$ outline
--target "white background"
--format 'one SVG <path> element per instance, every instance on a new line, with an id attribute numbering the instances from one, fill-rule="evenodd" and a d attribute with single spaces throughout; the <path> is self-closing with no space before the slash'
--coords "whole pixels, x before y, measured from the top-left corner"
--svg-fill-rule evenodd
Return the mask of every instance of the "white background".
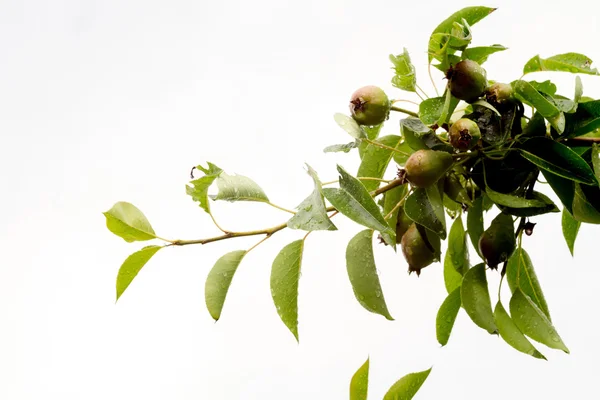
<path id="1" fill-rule="evenodd" d="M 404 374 L 435 366 L 417 399 L 598 399 L 598 303 L 597 226 L 582 226 L 574 260 L 561 237 L 559 213 L 537 219 L 536 233 L 524 241 L 536 267 L 557 329 L 573 354 L 569 355 L 538 346 L 550 361 L 540 361 L 519 353 L 473 325 L 462 311 L 447 348 L 440 348 L 435 339 L 435 315 L 445 296 L 441 264 L 430 265 L 419 278 L 407 275 L 402 256 L 378 246 L 377 259 L 387 303 L 396 321 L 391 322 L 363 310 L 353 296 L 344 265 L 345 243 L 362 228 L 339 215 L 334 221 L 341 231 L 313 233 L 307 240 L 300 289 L 300 345 L 279 320 L 269 292 L 270 263 L 280 248 L 302 234 L 286 230 L 269 239 L 244 260 L 235 278 L 220 321 L 215 324 L 204 307 L 203 281 L 215 260 L 227 251 L 249 248 L 258 238 L 237 239 L 208 245 L 162 250 L 149 262 L 116 305 L 114 282 L 121 261 L 145 244 L 129 244 L 106 231 L 103 213 L 119 200 L 131 201 L 147 215 L 159 236 L 192 239 L 218 234 L 207 215 L 184 193 L 190 167 L 210 160 L 231 173 L 240 173 L 256 179 L 273 201 L 292 209 L 313 189 L 303 163 L 309 162 L 324 180 L 336 179 L 336 162 L 355 172 L 358 156 L 322 154 L 324 146 L 350 140 L 332 119 L 333 112 L 347 112 L 348 97 L 357 88 L 371 83 L 382 87 L 394 98 L 414 98 L 391 87 L 388 54 L 410 50 L 422 87 L 434 94 L 426 75 L 426 44 L 430 33 L 441 20 L 471 2 L 427 1 L 148 1 L 0 1 L 0 207 L 0 399 L 345 399 L 350 376 L 371 355 L 370 399 L 380 399 L 391 384 Z M 531 56 L 577 51 L 600 61 L 597 2 L 573 1 L 565 2 L 502 1 L 499 10 L 474 28 L 474 45 L 504 44 L 511 50 L 492 56 L 485 66 L 491 79 L 508 81 L 519 78 L 522 66 Z M 264 227 L 284 221 L 287 215 L 262 204 L 212 204 L 218 219 L 225 228 L 240 230 Z M 538 81 L 552 75 L 565 95 L 572 96 L 574 76 L 562 74 L 530 76 Z M 585 95 L 600 97 L 600 78 L 583 76 Z M 398 133 L 397 114 L 384 127 L 384 134 Z M 489 276 L 494 293 L 498 275 Z M 434 75 L 440 88 L 443 84 L 441 74 Z"/>

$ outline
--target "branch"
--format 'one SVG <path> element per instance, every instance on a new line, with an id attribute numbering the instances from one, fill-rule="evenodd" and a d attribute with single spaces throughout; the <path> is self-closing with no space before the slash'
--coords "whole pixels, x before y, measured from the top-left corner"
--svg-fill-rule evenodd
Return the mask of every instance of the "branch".
<path id="1" fill-rule="evenodd" d="M 271 236 L 275 233 L 286 228 L 287 226 L 287 220 L 286 222 L 267 228 L 258 230 L 237 232 L 227 232 L 222 235 L 203 239 L 189 240 L 172 240 L 165 247 L 174 246 L 182 246 L 196 244 L 200 244 L 202 245 L 223 240 L 239 237 L 262 235 L 266 235 L 265 239 Z M 402 177 L 393 180 L 388 184 L 376 190 L 371 192 L 371 196 L 375 197 L 396 187 L 406 183 L 406 179 Z M 335 211 L 337 213 L 336 207 L 331 206 L 326 208 L 327 212 Z"/>

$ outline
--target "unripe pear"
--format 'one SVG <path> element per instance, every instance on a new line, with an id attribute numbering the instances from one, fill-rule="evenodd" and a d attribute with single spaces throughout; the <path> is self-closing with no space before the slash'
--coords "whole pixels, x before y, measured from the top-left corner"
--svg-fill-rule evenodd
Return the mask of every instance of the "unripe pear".
<path id="1" fill-rule="evenodd" d="M 435 261 L 435 254 L 431 248 L 427 245 L 426 240 L 423 236 L 415 223 L 412 223 L 402 238 L 401 243 L 401 248 L 404 256 L 409 266 L 409 273 L 416 272 L 419 276 L 421 270 Z"/>
<path id="2" fill-rule="evenodd" d="M 440 151 L 422 149 L 413 153 L 408 159 L 405 165 L 406 177 L 411 184 L 416 187 L 429 187 L 440 179 L 453 165 L 453 157 L 448 153 Z"/>
<path id="3" fill-rule="evenodd" d="M 449 90 L 454 97 L 467 102 L 473 102 L 483 94 L 488 85 L 486 71 L 477 62 L 470 60 L 464 60 L 459 62 L 448 70 L 446 76 L 449 81 Z"/>
<path id="4" fill-rule="evenodd" d="M 373 126 L 383 123 L 388 117 L 391 105 L 387 96 L 383 90 L 376 86 L 365 86 L 355 91 L 352 96 L 350 102 L 350 110 L 355 121 L 361 125 Z"/>
<path id="5" fill-rule="evenodd" d="M 460 151 L 466 151 L 475 147 L 481 138 L 481 133 L 477 123 L 467 118 L 462 118 L 451 125 L 449 132 L 449 139 L 452 146 Z"/>
<path id="6" fill-rule="evenodd" d="M 492 269 L 497 269 L 498 264 L 502 263 L 508 260 L 516 248 L 516 241 L 512 217 L 508 214 L 500 213 L 492 222 L 490 226 L 480 237 L 478 244 L 479 249 L 487 265 Z"/>
<path id="7" fill-rule="evenodd" d="M 488 102 L 494 104 L 502 104 L 512 100 L 513 98 L 513 90 L 511 85 L 503 83 L 495 83 L 487 89 L 485 94 Z"/>

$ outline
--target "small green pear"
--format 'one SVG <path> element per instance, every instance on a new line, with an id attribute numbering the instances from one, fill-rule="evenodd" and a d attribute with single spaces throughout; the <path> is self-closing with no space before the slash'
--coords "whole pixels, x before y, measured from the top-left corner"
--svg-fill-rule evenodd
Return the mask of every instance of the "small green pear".
<path id="1" fill-rule="evenodd" d="M 487 265 L 492 269 L 497 269 L 498 265 L 508 260 L 516 248 L 516 241 L 512 217 L 507 214 L 501 213 L 495 217 L 488 229 L 484 231 L 479 240 L 478 245 L 480 251 Z"/>
<path id="2" fill-rule="evenodd" d="M 415 152 L 409 157 L 405 165 L 406 177 L 411 184 L 416 187 L 429 187 L 438 181 L 453 165 L 453 158 L 451 154 L 442 151 L 428 150 L 423 149 Z"/>
<path id="3" fill-rule="evenodd" d="M 419 229 L 416 223 L 412 223 L 402 238 L 401 243 L 401 248 L 404 256 L 409 266 L 408 273 L 416 272 L 419 277 L 420 271 L 432 263 L 436 260 L 436 256 L 434 252 L 427 243 L 426 239 Z"/>
<path id="4" fill-rule="evenodd" d="M 484 92 L 488 85 L 486 71 L 477 62 L 470 60 L 464 60 L 459 62 L 448 70 L 446 76 L 449 81 L 449 89 L 452 95 L 457 98 L 470 103 L 478 99 Z"/>
<path id="5" fill-rule="evenodd" d="M 365 125 L 369 126 L 378 125 L 382 123 L 388 118 L 390 110 L 391 104 L 388 97 L 382 89 L 376 86 L 365 86 L 355 91 L 352 95 L 350 102 L 350 109 L 352 116 L 357 123 L 361 125 Z"/>

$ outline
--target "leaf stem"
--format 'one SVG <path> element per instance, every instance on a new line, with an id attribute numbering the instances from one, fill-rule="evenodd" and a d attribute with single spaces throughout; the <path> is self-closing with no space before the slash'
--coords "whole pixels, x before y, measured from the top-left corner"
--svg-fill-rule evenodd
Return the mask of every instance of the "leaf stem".
<path id="1" fill-rule="evenodd" d="M 431 63 L 429 63 L 428 66 L 428 72 L 430 80 L 433 86 L 437 96 L 439 97 L 439 93 L 436 85 L 431 72 Z"/>
<path id="2" fill-rule="evenodd" d="M 417 84 L 415 84 L 415 87 L 419 89 L 426 98 L 428 99 L 429 97 L 425 91 Z M 418 92 L 415 91 L 415 92 L 424 102 L 424 99 L 420 96 Z"/>
<path id="3" fill-rule="evenodd" d="M 271 202 L 267 202 L 265 203 L 275 208 L 292 214 L 296 214 L 296 212 L 285 208 L 277 205 Z"/>
<path id="4" fill-rule="evenodd" d="M 246 249 L 246 254 L 247 254 L 252 250 L 265 241 L 272 235 L 268 234 L 267 235 L 251 247 L 247 250 Z"/>
<path id="5" fill-rule="evenodd" d="M 369 139 L 361 139 L 364 141 L 374 146 L 389 150 L 389 151 L 396 152 L 405 156 L 409 157 L 411 155 L 407 153 L 394 148 L 374 141 Z"/>
<path id="6" fill-rule="evenodd" d="M 229 232 L 221 227 L 217 222 L 214 216 L 210 210 L 209 213 L 209 214 L 213 222 L 217 228 L 221 231 L 226 234 L 229 233 Z"/>
<path id="7" fill-rule="evenodd" d="M 419 117 L 418 113 L 398 107 L 394 106 L 391 106 L 390 109 L 392 111 L 400 112 L 414 117 L 419 118 Z"/>

